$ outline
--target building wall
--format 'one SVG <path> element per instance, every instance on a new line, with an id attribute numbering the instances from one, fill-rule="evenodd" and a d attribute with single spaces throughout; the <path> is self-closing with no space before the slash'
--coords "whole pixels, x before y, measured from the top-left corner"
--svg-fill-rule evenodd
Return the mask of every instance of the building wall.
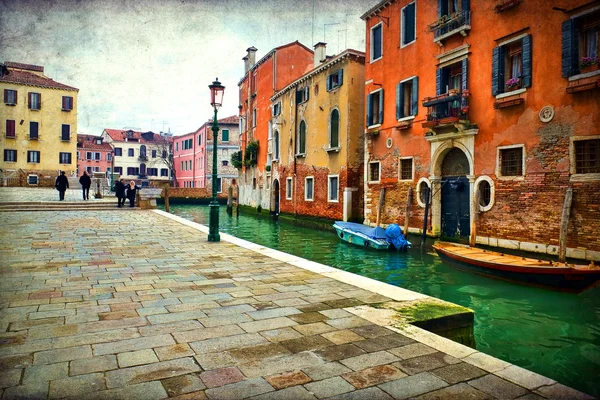
<path id="1" fill-rule="evenodd" d="M 111 166 L 111 162 L 110 158 L 111 154 L 111 151 L 90 150 L 83 148 L 78 148 L 77 153 L 78 156 L 77 161 L 77 175 L 80 175 L 90 167 L 94 170 L 94 168 L 99 168 L 99 172 L 106 172 L 110 171 Z M 91 152 L 93 158 L 95 153 L 100 153 L 100 160 L 90 159 L 89 160 L 85 157 L 87 152 Z"/>
<path id="2" fill-rule="evenodd" d="M 103 136 L 108 143 L 110 143 L 113 148 L 122 148 L 122 156 L 114 156 L 114 166 L 123 168 L 121 178 L 128 180 L 136 180 L 140 179 L 140 175 L 131 175 L 127 173 L 129 167 L 139 168 L 142 163 L 146 164 L 146 168 L 158 168 L 158 176 L 147 176 L 148 179 L 160 181 L 169 181 L 170 177 L 170 172 L 168 172 L 168 176 L 160 176 L 161 172 L 161 169 L 169 169 L 165 162 L 161 159 L 160 154 L 162 147 L 151 143 L 146 143 L 122 141 L 113 141 L 110 136 L 103 133 Z M 142 145 L 146 146 L 147 161 L 142 161 L 139 159 L 140 155 L 140 149 Z M 153 158 L 152 155 L 152 150 L 157 150 L 157 157 Z M 134 149 L 134 156 L 129 156 L 129 149 Z"/>
<path id="3" fill-rule="evenodd" d="M 441 42 L 441 46 L 434 42 L 432 33 L 423 32 L 437 19 L 437 1 L 417 1 L 416 41 L 406 46 L 399 46 L 401 10 L 409 1 L 398 1 L 383 8 L 377 17 L 366 17 L 367 56 L 365 96 L 380 88 L 384 89 L 384 119 L 382 125 L 367 129 L 365 161 L 381 161 L 381 181 L 365 185 L 365 223 L 374 224 L 381 189 L 386 188 L 382 219 L 384 223 L 404 223 L 408 188 L 414 191 L 409 222 L 412 232 L 422 230 L 424 206 L 417 201 L 419 180 L 424 179 L 433 186 L 432 215 L 428 232 L 439 236 L 442 228 L 440 182 L 445 155 L 453 148 L 459 148 L 469 161 L 467 177 L 470 191 L 471 223 L 479 210 L 476 228 L 477 242 L 551 253 L 557 251 L 563 205 L 567 188 L 573 188 L 574 196 L 567 238 L 567 255 L 600 260 L 600 237 L 592 232 L 600 223 L 600 209 L 589 204 L 598 204 L 600 178 L 598 174 L 574 175 L 573 139 L 600 138 L 600 93 L 597 88 L 569 94 L 566 89 L 580 78 L 598 80 L 600 72 L 568 78 L 561 75 L 562 52 L 560 40 L 563 22 L 585 10 L 586 1 L 542 3 L 525 1 L 501 13 L 494 13 L 495 2 L 470 2 L 471 22 L 465 36 L 457 34 Z M 466 45 L 468 110 L 459 133 L 423 127 L 428 109 L 421 105 L 424 98 L 436 96 L 436 71 L 455 49 Z M 492 94 L 492 65 L 494 48 L 521 35 L 531 35 L 532 69 L 531 86 L 512 96 Z M 399 129 L 400 124 L 396 118 L 396 83 L 418 75 L 419 102 L 417 115 L 408 129 Z M 523 145 L 524 175 L 517 177 L 503 177 L 498 174 L 499 152 L 502 146 Z M 370 63 L 370 31 L 386 17 L 390 24 L 383 24 L 383 57 Z M 475 204 L 475 192 L 482 177 L 492 181 L 492 206 L 487 210 Z M 413 180 L 401 181 L 397 175 L 400 157 L 413 157 Z M 522 103 L 503 108 L 495 108 L 498 104 L 513 99 Z M 549 122 L 541 122 L 548 109 L 549 105 L 555 114 Z M 553 8 L 577 11 L 565 13 Z"/>

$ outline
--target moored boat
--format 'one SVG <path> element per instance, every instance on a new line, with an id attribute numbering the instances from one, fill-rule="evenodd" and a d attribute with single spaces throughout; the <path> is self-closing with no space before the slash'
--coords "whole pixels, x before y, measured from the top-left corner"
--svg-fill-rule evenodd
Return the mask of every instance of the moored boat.
<path id="1" fill-rule="evenodd" d="M 350 222 L 336 221 L 333 226 L 339 238 L 349 243 L 368 248 L 373 248 L 379 250 L 384 250 L 390 247 L 401 250 L 405 250 L 411 246 L 411 243 L 405 239 L 397 225 L 391 224 L 385 229 L 378 226 L 374 228 L 364 225 Z"/>
<path id="2" fill-rule="evenodd" d="M 576 265 L 551 261 L 547 261 L 506 254 L 488 250 L 447 242 L 438 242 L 432 246 L 442 259 L 462 269 L 468 269 L 480 274 L 504 280 L 518 282 L 530 285 L 550 288 L 567 291 L 581 291 L 597 284 L 600 280 L 600 268 L 592 262 L 588 265 Z"/>

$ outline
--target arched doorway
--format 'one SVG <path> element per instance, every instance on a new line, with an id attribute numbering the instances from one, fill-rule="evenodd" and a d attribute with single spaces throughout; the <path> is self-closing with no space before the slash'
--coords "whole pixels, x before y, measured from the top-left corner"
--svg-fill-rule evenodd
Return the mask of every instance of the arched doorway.
<path id="1" fill-rule="evenodd" d="M 457 240 L 464 239 L 468 239 L 470 232 L 470 183 L 467 177 L 470 172 L 469 160 L 465 154 L 461 149 L 454 147 L 446 153 L 441 166 L 441 233 L 443 237 L 452 238 Z"/>
<path id="2" fill-rule="evenodd" d="M 273 187 L 272 192 L 273 200 L 272 204 L 274 205 L 273 212 L 274 215 L 279 215 L 280 209 L 280 188 L 279 181 L 280 180 L 276 179 L 273 182 Z"/>

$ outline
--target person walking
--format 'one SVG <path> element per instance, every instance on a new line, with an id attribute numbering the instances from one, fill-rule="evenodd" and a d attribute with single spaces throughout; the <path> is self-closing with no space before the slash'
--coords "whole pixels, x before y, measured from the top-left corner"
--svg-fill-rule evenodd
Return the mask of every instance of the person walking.
<path id="1" fill-rule="evenodd" d="M 69 183 L 64 171 L 61 171 L 59 176 L 56 179 L 55 186 L 56 188 L 59 192 L 59 201 L 63 201 L 65 196 L 65 192 L 69 187 Z"/>
<path id="2" fill-rule="evenodd" d="M 124 205 L 126 196 L 125 195 L 125 189 L 126 189 L 123 178 L 119 180 L 115 181 L 114 190 L 115 188 L 115 194 L 117 198 L 118 202 L 118 203 L 117 207 L 120 208 Z"/>
<path id="3" fill-rule="evenodd" d="M 92 182 L 90 177 L 87 173 L 87 171 L 83 171 L 83 175 L 80 177 L 79 182 L 81 184 L 83 193 L 83 200 L 89 200 L 89 190 Z"/>
<path id="4" fill-rule="evenodd" d="M 134 208 L 137 191 L 140 187 L 135 184 L 135 181 L 131 181 L 127 187 L 127 190 L 126 195 L 129 200 L 130 205 L 129 206 Z"/>

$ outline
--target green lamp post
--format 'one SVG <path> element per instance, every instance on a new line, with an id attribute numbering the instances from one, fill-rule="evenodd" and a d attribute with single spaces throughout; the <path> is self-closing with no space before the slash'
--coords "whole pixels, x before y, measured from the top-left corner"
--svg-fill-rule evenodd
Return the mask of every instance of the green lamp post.
<path id="1" fill-rule="evenodd" d="M 209 86 L 211 93 L 211 104 L 214 109 L 214 115 L 212 128 L 213 134 L 213 155 L 212 178 L 212 199 L 209 205 L 210 210 L 209 219 L 209 227 L 208 242 L 216 242 L 220 241 L 219 228 L 219 205 L 217 199 L 217 145 L 219 126 L 218 127 L 217 115 L 218 109 L 221 107 L 225 88 L 217 79 Z"/>

